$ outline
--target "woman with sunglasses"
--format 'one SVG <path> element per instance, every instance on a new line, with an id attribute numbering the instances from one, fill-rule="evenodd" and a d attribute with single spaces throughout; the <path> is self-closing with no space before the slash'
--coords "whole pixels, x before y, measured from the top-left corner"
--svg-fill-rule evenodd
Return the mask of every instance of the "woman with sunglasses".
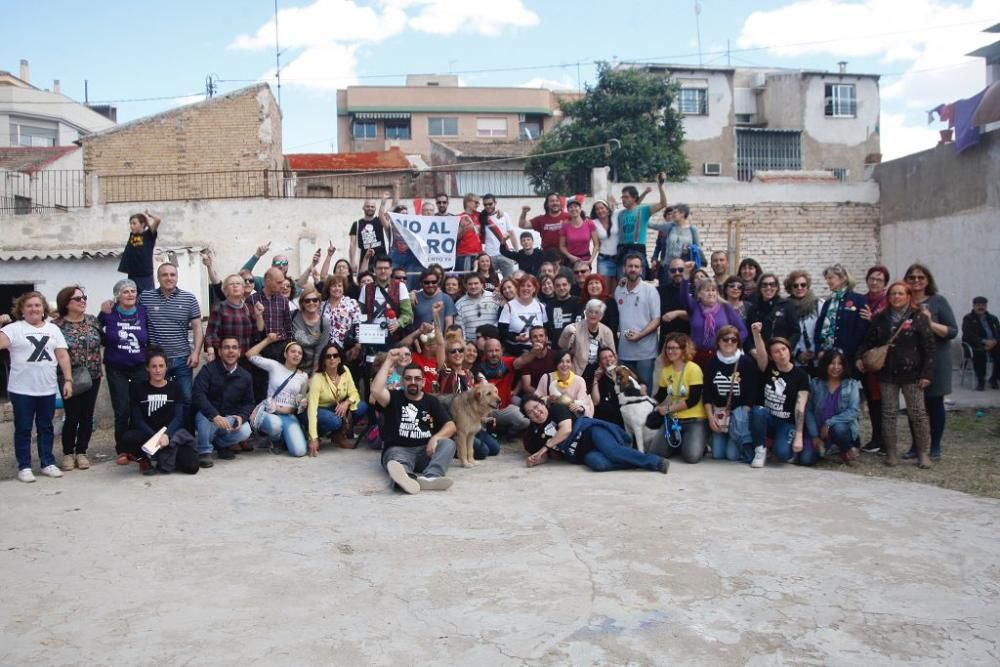
<path id="1" fill-rule="evenodd" d="M 924 390 L 931 385 L 936 365 L 934 336 L 928 317 L 912 303 L 912 292 L 909 283 L 898 281 L 888 287 L 888 307 L 874 317 L 863 342 L 858 351 L 859 358 L 856 364 L 859 370 L 866 370 L 861 359 L 867 350 L 887 344 L 895 336 L 887 352 L 882 368 L 876 372 L 882 401 L 882 422 L 887 466 L 896 466 L 898 462 L 896 423 L 899 403 L 898 398 L 901 392 L 906 402 L 907 416 L 920 468 L 930 468 L 930 429 L 924 403 Z"/>
<path id="2" fill-rule="evenodd" d="M 845 355 L 837 349 L 826 354 L 820 359 L 817 369 L 817 377 L 810 380 L 810 393 L 806 416 L 806 431 L 813 444 L 813 448 L 822 456 L 835 446 L 843 462 L 851 467 L 857 465 L 859 439 L 860 392 L 861 388 L 858 380 L 851 378 Z"/>
<path id="3" fill-rule="evenodd" d="M 864 296 L 854 291 L 854 280 L 846 268 L 838 263 L 824 269 L 823 275 L 831 294 L 830 298 L 824 302 L 818 315 L 814 332 L 814 339 L 818 355 L 836 348 L 845 354 L 849 362 L 849 367 L 853 370 L 857 350 L 865 336 L 869 324 L 862 316 L 866 301 Z"/>
<path id="4" fill-rule="evenodd" d="M 730 276 L 722 283 L 720 298 L 727 303 L 745 320 L 750 303 L 743 299 L 744 289 L 744 281 L 737 276 Z"/>
<path id="5" fill-rule="evenodd" d="M 790 339 L 794 344 L 793 355 L 794 363 L 812 374 L 815 368 L 817 350 L 814 338 L 815 325 L 824 302 L 811 291 L 811 278 L 808 272 L 801 270 L 792 270 L 784 280 L 784 287 L 788 296 L 787 303 L 791 320 L 795 323 L 796 329 L 795 337 Z"/>
<path id="6" fill-rule="evenodd" d="M 362 401 L 350 370 L 344 363 L 344 350 L 333 342 L 326 344 L 320 354 L 320 367 L 309 383 L 306 413 L 299 415 L 299 421 L 307 431 L 309 439 L 308 448 L 310 456 L 318 456 L 321 437 L 334 433 L 334 441 L 339 447 L 348 448 L 353 446 L 353 425 L 367 414 L 368 405 Z"/>
<path id="7" fill-rule="evenodd" d="M 935 461 L 941 457 L 941 447 L 946 418 L 944 398 L 952 392 L 951 340 L 959 333 L 958 324 L 948 301 L 939 291 L 933 276 L 925 265 L 916 263 L 907 268 L 904 279 L 911 289 L 913 305 L 928 317 L 935 345 L 934 373 L 930 383 L 924 390 L 924 400 L 930 426 L 930 458 Z M 912 447 L 903 457 L 907 459 L 917 458 L 918 451 Z"/>
<path id="8" fill-rule="evenodd" d="M 720 328 L 716 336 L 715 344 L 716 352 L 706 365 L 704 376 L 704 400 L 708 427 L 711 433 L 713 459 L 750 463 L 754 455 L 752 424 L 766 417 L 764 408 L 759 403 L 760 378 L 759 371 L 753 358 L 742 350 L 739 331 L 733 326 L 727 325 Z"/>
<path id="9" fill-rule="evenodd" d="M 269 436 L 273 444 L 284 443 L 290 456 L 301 457 L 306 454 L 306 441 L 297 415 L 309 386 L 309 376 L 300 369 L 304 349 L 297 341 L 290 341 L 285 345 L 282 355 L 283 363 L 261 356 L 264 349 L 278 339 L 278 334 L 273 332 L 247 351 L 245 355 L 251 364 L 268 373 L 267 397 L 269 410 L 259 404 L 251 415 L 251 424 L 257 432 Z"/>
<path id="10" fill-rule="evenodd" d="M 65 420 L 61 436 L 63 453 L 60 467 L 64 472 L 77 468 L 84 470 L 91 466 L 86 454 L 93 431 L 94 413 L 102 376 L 101 361 L 102 333 L 103 329 L 95 316 L 86 314 L 87 296 L 81 287 L 75 285 L 61 289 L 56 298 L 58 316 L 53 322 L 62 332 L 67 344 L 73 370 L 83 368 L 88 372 L 91 382 L 90 388 L 85 390 L 75 384 L 73 397 L 64 400 Z"/>
<path id="11" fill-rule="evenodd" d="M 756 299 L 749 305 L 746 322 L 749 326 L 758 321 L 762 324 L 762 335 L 766 341 L 777 336 L 789 341 L 794 349 L 798 339 L 798 331 L 791 308 L 780 295 L 780 285 L 778 277 L 772 273 L 762 273 L 757 284 L 758 293 Z M 747 351 L 752 348 L 753 341 L 749 339 L 744 343 Z"/>
<path id="12" fill-rule="evenodd" d="M 658 404 L 655 410 L 660 416 L 673 418 L 680 427 L 681 441 L 679 446 L 682 459 L 689 464 L 698 463 L 704 455 L 708 438 L 707 422 L 702 398 L 704 379 L 702 370 L 694 361 L 695 347 L 690 337 L 683 333 L 673 332 L 666 337 L 661 354 L 663 365 L 655 398 Z M 672 455 L 673 449 L 668 446 L 667 456 Z"/>
<path id="13" fill-rule="evenodd" d="M 876 373 L 870 372 L 864 372 L 862 376 L 862 383 L 872 429 L 871 440 L 861 448 L 863 452 L 872 453 L 885 453 L 885 449 L 881 417 L 882 413 L 880 388 Z M 865 280 L 868 290 L 866 296 L 866 306 L 862 309 L 861 317 L 870 323 L 876 316 L 888 307 L 887 290 L 891 278 L 888 269 L 881 265 L 874 265 L 868 269 Z"/>
<path id="14" fill-rule="evenodd" d="M 292 319 L 292 329 L 293 339 L 301 345 L 303 353 L 299 368 L 311 374 L 317 369 L 319 361 L 317 356 L 320 348 L 328 342 L 330 337 L 329 320 L 321 316 L 320 311 L 321 296 L 315 288 L 307 287 L 303 291 L 299 299 L 299 307 Z"/>

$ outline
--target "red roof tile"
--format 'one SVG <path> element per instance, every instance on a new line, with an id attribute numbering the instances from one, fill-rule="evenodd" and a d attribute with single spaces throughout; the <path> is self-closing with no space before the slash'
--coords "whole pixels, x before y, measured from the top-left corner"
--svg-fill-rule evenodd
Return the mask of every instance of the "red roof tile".
<path id="1" fill-rule="evenodd" d="M 353 153 L 322 153 L 286 154 L 285 158 L 289 169 L 293 171 L 358 171 L 396 169 L 408 169 L 411 165 L 400 149 L 394 147 L 386 151 L 359 152 Z"/>
<path id="2" fill-rule="evenodd" d="M 71 146 L 43 147 L 0 147 L 0 169 L 32 174 L 65 155 L 79 149 L 77 145 Z"/>

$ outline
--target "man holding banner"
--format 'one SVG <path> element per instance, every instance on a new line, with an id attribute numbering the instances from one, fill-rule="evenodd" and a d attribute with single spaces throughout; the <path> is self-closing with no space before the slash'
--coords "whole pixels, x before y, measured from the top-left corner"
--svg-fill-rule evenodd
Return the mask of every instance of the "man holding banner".
<path id="1" fill-rule="evenodd" d="M 387 214 L 395 238 L 399 239 L 408 249 L 414 259 L 423 269 L 433 264 L 439 264 L 447 270 L 454 267 L 459 223 L 459 218 L 455 216 L 411 215 L 404 212 Z M 422 213 L 428 209 L 422 207 Z"/>

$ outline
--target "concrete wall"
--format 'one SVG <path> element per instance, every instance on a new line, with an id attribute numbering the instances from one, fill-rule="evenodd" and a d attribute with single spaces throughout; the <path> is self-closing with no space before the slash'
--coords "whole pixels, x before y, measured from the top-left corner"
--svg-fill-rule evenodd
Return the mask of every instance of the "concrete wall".
<path id="1" fill-rule="evenodd" d="M 979 146 L 957 156 L 953 145 L 944 145 L 878 165 L 874 176 L 882 188 L 881 233 L 884 259 L 893 276 L 899 276 L 912 261 L 920 261 L 930 268 L 942 293 L 948 298 L 957 316 L 969 311 L 973 296 L 982 295 L 989 299 L 991 312 L 1000 312 L 1000 130 L 983 136 Z"/>

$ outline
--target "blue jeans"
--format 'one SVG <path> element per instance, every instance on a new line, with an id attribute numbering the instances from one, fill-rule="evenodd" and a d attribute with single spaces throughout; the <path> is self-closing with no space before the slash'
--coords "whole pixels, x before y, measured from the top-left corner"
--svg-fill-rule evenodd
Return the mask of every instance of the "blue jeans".
<path id="1" fill-rule="evenodd" d="M 55 406 L 55 394 L 44 396 L 33 396 L 8 392 L 14 419 L 14 437 L 15 453 L 18 469 L 31 469 L 31 436 L 33 422 L 37 433 L 37 448 L 40 468 L 55 464 L 55 458 L 52 453 L 54 438 L 53 422 Z"/>
<path id="2" fill-rule="evenodd" d="M 604 429 L 595 428 L 589 431 L 593 449 L 584 456 L 584 465 L 597 472 L 632 469 L 638 468 L 653 471 L 658 471 L 661 457 L 641 452 L 631 447 L 625 446 L 611 433 Z"/>
<path id="3" fill-rule="evenodd" d="M 218 428 L 213 421 L 209 419 L 200 412 L 195 417 L 197 428 L 197 448 L 199 455 L 211 454 L 213 450 L 213 444 L 220 449 L 225 449 L 250 438 L 251 434 L 250 425 L 244 421 L 239 428 L 233 431 L 223 431 Z M 235 417 L 228 417 L 230 426 L 235 426 L 236 422 Z"/>
<path id="4" fill-rule="evenodd" d="M 850 425 L 838 423 L 831 426 L 829 430 L 829 437 L 825 442 L 826 446 L 836 445 L 839 451 L 842 456 L 846 454 L 848 450 L 855 446 Z M 809 466 L 814 465 L 821 457 L 821 453 L 815 450 L 811 442 L 804 442 L 803 450 L 800 454 L 799 459 L 799 464 Z M 807 455 L 807 448 L 809 452 Z"/>
<path id="5" fill-rule="evenodd" d="M 127 275 L 128 279 L 129 279 L 136 283 L 137 293 L 140 294 L 144 291 L 151 290 L 155 288 L 153 277 L 152 275 L 143 276 Z"/>
<path id="6" fill-rule="evenodd" d="M 765 445 L 766 438 L 771 435 L 774 439 L 772 450 L 775 458 L 781 463 L 792 462 L 794 457 L 792 446 L 795 434 L 795 426 L 794 422 L 777 418 L 765 410 L 758 414 L 752 414 L 753 445 L 758 446 Z"/>
<path id="7" fill-rule="evenodd" d="M 461 256 L 456 256 L 454 271 L 458 272 L 470 272 L 474 269 L 478 255 L 465 255 Z"/>
<path id="8" fill-rule="evenodd" d="M 687 418 L 679 420 L 681 428 L 681 444 L 680 448 L 681 458 L 687 463 L 693 464 L 699 462 L 704 455 L 708 438 L 707 420 L 699 418 Z M 672 452 L 668 449 L 668 455 Z"/>
<path id="9" fill-rule="evenodd" d="M 754 419 L 763 419 L 766 414 L 766 409 L 761 406 L 738 406 L 731 412 L 729 433 L 712 433 L 712 446 L 713 458 L 717 460 L 727 459 L 731 461 L 738 461 L 747 463 L 752 460 L 754 447 L 751 425 Z"/>
<path id="10" fill-rule="evenodd" d="M 484 460 L 489 456 L 494 456 L 498 455 L 501 449 L 500 444 L 496 438 L 486 430 L 481 430 L 474 438 L 473 448 L 474 460 Z"/>
<path id="11" fill-rule="evenodd" d="M 597 274 L 606 277 L 616 278 L 618 274 L 617 258 L 613 255 L 608 255 L 598 254 L 597 259 Z"/>
<path id="12" fill-rule="evenodd" d="M 638 377 L 640 382 L 646 386 L 648 395 L 654 393 L 653 375 L 656 359 L 644 360 L 620 360 L 622 364 L 633 370 Z"/>
<path id="13" fill-rule="evenodd" d="M 333 410 L 326 408 L 317 408 L 317 436 L 323 437 L 339 430 L 343 427 L 343 419 L 336 415 Z M 367 414 L 368 406 L 364 401 L 360 401 L 355 411 L 352 411 L 352 419 L 355 423 Z M 303 431 L 308 432 L 308 423 L 306 413 L 301 413 L 298 418 L 301 424 Z"/>
<path id="14" fill-rule="evenodd" d="M 271 413 L 262 417 L 259 427 L 260 432 L 270 436 L 274 442 L 283 441 L 290 456 L 301 457 L 307 453 L 307 442 L 298 418 L 293 414 L 281 414 Z"/>
<path id="15" fill-rule="evenodd" d="M 188 356 L 182 357 L 173 357 L 168 359 L 167 366 L 167 378 L 176 382 L 181 395 L 181 400 L 183 404 L 185 420 L 189 412 L 192 398 L 193 380 L 193 370 L 187 366 L 187 362 Z"/>

